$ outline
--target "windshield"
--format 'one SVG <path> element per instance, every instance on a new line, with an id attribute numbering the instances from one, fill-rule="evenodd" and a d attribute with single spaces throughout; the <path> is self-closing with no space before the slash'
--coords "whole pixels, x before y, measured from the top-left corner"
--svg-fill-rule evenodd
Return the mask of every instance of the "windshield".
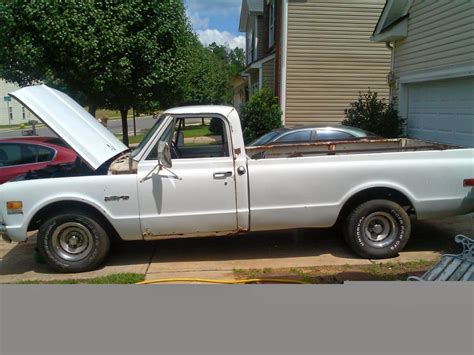
<path id="1" fill-rule="evenodd" d="M 265 134 L 249 144 L 247 145 L 250 146 L 258 146 L 267 144 L 270 142 L 280 134 L 281 133 L 276 131 L 272 131 Z"/>
<path id="2" fill-rule="evenodd" d="M 149 130 L 137 147 L 132 151 L 131 156 L 133 158 L 137 156 L 145 146 L 147 146 L 148 142 L 160 126 L 163 121 L 167 115 L 161 114 L 163 115 L 160 115 L 153 127 Z"/>

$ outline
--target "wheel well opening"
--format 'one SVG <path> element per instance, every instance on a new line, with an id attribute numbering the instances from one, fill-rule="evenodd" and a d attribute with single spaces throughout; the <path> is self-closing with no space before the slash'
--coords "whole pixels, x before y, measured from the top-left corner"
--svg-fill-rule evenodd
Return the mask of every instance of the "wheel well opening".
<path id="1" fill-rule="evenodd" d="M 397 190 L 390 188 L 380 187 L 363 190 L 359 192 L 353 196 L 346 202 L 341 210 L 339 216 L 339 220 L 347 217 L 352 210 L 359 205 L 370 200 L 379 199 L 383 199 L 392 201 L 400 205 L 410 215 L 416 216 L 416 212 L 413 205 L 409 199 L 402 193 Z"/>
<path id="2" fill-rule="evenodd" d="M 50 217 L 61 212 L 70 211 L 79 211 L 87 213 L 94 217 L 102 226 L 106 228 L 107 233 L 111 239 L 121 239 L 115 229 L 102 212 L 89 204 L 77 201 L 62 201 L 58 202 L 52 203 L 44 207 L 37 212 L 30 221 L 28 227 L 28 231 L 38 230 L 42 223 Z"/>

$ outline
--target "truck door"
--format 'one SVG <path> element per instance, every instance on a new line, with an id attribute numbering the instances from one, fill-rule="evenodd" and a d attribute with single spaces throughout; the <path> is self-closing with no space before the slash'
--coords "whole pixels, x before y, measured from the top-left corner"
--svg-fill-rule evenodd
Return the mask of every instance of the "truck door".
<path id="1" fill-rule="evenodd" d="M 141 227 L 144 238 L 175 235 L 193 235 L 221 233 L 231 233 L 237 231 L 237 218 L 234 161 L 231 153 L 230 136 L 227 122 L 220 117 L 213 118 L 213 132 L 209 131 L 210 119 L 176 118 L 171 118 L 168 125 L 154 147 L 145 158 L 140 161 L 137 171 Z M 157 146 L 159 141 L 167 141 L 171 149 L 172 166 L 169 170 L 156 169 L 153 174 L 148 174 L 158 165 Z"/>

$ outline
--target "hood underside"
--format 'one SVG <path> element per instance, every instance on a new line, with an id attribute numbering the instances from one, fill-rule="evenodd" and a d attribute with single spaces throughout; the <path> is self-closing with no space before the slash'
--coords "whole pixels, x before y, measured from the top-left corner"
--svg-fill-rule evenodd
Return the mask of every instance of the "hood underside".
<path id="1" fill-rule="evenodd" d="M 26 107 L 69 145 L 92 169 L 96 170 L 104 163 L 122 152 L 129 149 L 107 129 L 102 125 L 82 107 L 67 95 L 57 90 L 51 88 L 45 85 L 38 85 L 23 88 L 9 94 Z"/>

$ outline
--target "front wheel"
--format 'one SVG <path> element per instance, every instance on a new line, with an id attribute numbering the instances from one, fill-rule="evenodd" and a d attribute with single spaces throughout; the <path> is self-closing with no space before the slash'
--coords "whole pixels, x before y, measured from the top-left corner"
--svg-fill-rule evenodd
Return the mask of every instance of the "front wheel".
<path id="1" fill-rule="evenodd" d="M 60 272 L 82 272 L 92 270 L 99 266 L 103 261 L 107 255 L 110 247 L 110 241 L 105 230 L 97 221 L 94 216 L 85 213 L 81 211 L 72 211 L 51 217 L 42 224 L 38 232 L 37 244 L 40 254 L 53 269 Z"/>
<path id="2" fill-rule="evenodd" d="M 345 222 L 344 231 L 344 236 L 346 241 L 355 252 L 362 257 L 378 259 L 394 257 L 404 248 L 410 236 L 411 230 L 411 224 L 409 216 L 401 206 L 394 202 L 387 200 L 372 200 L 361 204 L 351 212 Z"/>

